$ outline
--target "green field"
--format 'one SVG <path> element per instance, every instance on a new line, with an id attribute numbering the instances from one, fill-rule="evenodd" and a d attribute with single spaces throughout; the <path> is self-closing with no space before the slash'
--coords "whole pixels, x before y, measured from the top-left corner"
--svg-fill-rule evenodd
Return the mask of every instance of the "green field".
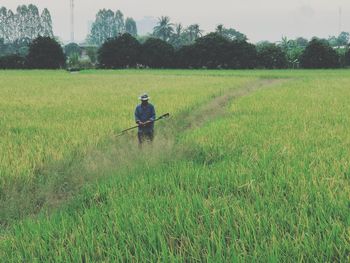
<path id="1" fill-rule="evenodd" d="M 350 70 L 321 71 L 236 71 L 126 70 L 122 71 L 86 71 L 75 75 L 61 71 L 0 71 L 0 256 L 2 262 L 230 262 L 273 261 L 286 262 L 305 261 L 310 262 L 350 261 Z M 133 113 L 139 93 L 149 92 L 158 114 L 169 112 L 173 115 L 169 120 L 157 123 L 155 144 L 138 150 L 135 132 L 119 138 L 114 137 L 120 130 L 133 125 Z"/>

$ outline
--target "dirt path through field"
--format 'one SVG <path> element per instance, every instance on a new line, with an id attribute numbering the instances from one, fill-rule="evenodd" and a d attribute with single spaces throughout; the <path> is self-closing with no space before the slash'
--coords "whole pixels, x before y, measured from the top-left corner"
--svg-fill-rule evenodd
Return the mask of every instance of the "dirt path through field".
<path id="1" fill-rule="evenodd" d="M 225 114 L 228 104 L 234 100 L 244 96 L 248 95 L 257 90 L 270 87 L 285 81 L 285 79 L 261 79 L 248 86 L 227 91 L 226 93 L 215 98 L 194 110 L 186 113 L 159 125 L 157 129 L 158 134 L 152 147 L 144 147 L 142 155 L 138 148 L 135 134 L 132 133 L 120 138 L 107 138 L 99 149 L 91 148 L 85 156 L 77 156 L 75 160 L 65 160 L 61 162 L 42 169 L 36 174 L 35 179 L 30 185 L 24 185 L 19 182 L 8 189 L 0 196 L 0 225 L 11 225 L 11 221 L 21 219 L 31 215 L 36 214 L 44 208 L 49 210 L 57 208 L 66 203 L 79 193 L 80 189 L 87 184 L 94 184 L 98 180 L 107 176 L 116 175 L 120 171 L 131 171 L 136 163 L 144 163 L 148 168 L 170 158 L 174 158 L 174 149 L 185 147 L 182 145 L 176 145 L 176 135 L 184 131 L 198 128 L 205 123 L 221 116 Z M 177 151 L 180 156 L 182 151 Z"/>
<path id="2" fill-rule="evenodd" d="M 212 120 L 224 114 L 225 114 L 226 108 L 227 105 L 234 100 L 238 99 L 238 98 L 246 96 L 260 89 L 267 88 L 277 84 L 283 83 L 288 80 L 284 79 L 264 79 L 258 81 L 252 85 L 247 86 L 236 90 L 232 90 L 221 96 L 215 98 L 208 103 L 203 105 L 195 111 L 190 113 L 186 118 L 187 125 L 186 128 L 191 129 L 199 127 L 204 123 L 208 121 Z"/>

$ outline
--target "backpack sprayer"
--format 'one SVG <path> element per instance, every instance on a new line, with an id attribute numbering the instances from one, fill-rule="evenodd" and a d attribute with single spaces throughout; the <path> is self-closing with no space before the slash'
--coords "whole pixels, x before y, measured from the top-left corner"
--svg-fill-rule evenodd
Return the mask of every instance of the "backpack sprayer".
<path id="1" fill-rule="evenodd" d="M 139 125 L 135 125 L 137 126 L 134 126 L 130 128 L 126 129 L 122 131 L 114 137 L 118 137 L 123 135 L 128 131 L 138 128 L 139 128 Z M 165 119 L 170 117 L 170 113 L 167 113 L 163 115 L 154 120 L 153 122 L 156 122 L 160 120 Z"/>

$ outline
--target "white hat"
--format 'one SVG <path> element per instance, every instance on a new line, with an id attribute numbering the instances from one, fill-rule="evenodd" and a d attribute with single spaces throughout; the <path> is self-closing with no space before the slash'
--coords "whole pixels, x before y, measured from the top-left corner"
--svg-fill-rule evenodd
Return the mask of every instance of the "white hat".
<path id="1" fill-rule="evenodd" d="M 145 93 L 138 98 L 143 101 L 148 101 L 150 98 L 147 93 Z"/>

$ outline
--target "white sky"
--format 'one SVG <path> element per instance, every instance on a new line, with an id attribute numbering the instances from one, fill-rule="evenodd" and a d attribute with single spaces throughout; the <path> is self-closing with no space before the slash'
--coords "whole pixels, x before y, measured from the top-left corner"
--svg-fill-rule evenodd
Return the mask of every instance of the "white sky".
<path id="1" fill-rule="evenodd" d="M 278 41 L 283 35 L 292 38 L 299 36 L 309 38 L 313 36 L 326 37 L 339 34 L 339 8 L 342 7 L 342 31 L 350 31 L 350 0 L 231 0 L 106 0 L 75 0 L 76 7 L 75 12 L 76 19 L 75 28 L 76 40 L 80 41 L 86 38 L 88 27 L 88 21 L 93 21 L 98 9 L 109 8 L 115 11 L 119 9 L 127 16 L 132 17 L 136 20 L 140 20 L 146 16 L 159 17 L 163 15 L 169 16 L 173 22 L 180 22 L 186 25 L 197 23 L 208 33 L 221 23 L 228 27 L 232 27 L 247 35 L 251 42 L 257 42 L 263 40 Z M 46 7 L 50 10 L 53 21 L 54 33 L 64 40 L 70 40 L 70 31 L 69 0 L 0 0 L 0 5 L 15 10 L 18 5 L 32 3 L 38 6 L 40 11 Z"/>

